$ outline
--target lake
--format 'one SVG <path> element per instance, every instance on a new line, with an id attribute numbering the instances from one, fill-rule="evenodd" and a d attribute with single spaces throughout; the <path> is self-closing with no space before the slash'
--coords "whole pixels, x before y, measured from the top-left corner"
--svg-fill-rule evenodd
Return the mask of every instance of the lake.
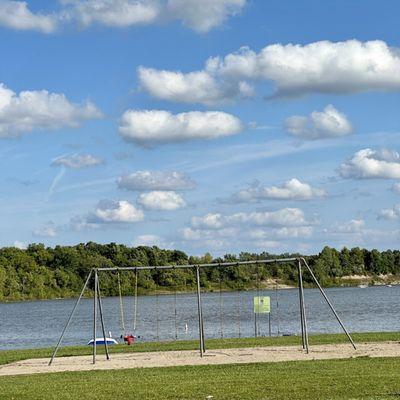
<path id="1" fill-rule="evenodd" d="M 258 324 L 259 335 L 269 335 L 269 316 L 271 320 L 271 334 L 298 334 L 300 330 L 298 298 L 298 289 L 286 289 L 278 291 L 270 290 L 217 293 L 203 293 L 203 307 L 205 334 L 206 338 L 234 337 L 250 337 L 255 335 L 253 304 L 254 296 L 271 296 L 271 314 L 260 314 Z M 73 307 L 75 299 L 62 300 L 32 301 L 0 304 L 0 349 L 36 348 L 54 346 Z M 400 331 L 399 307 L 400 287 L 375 286 L 366 288 L 332 288 L 325 290 L 349 332 L 384 331 Z M 137 328 L 135 333 L 139 341 L 198 339 L 197 305 L 196 294 L 176 294 L 176 319 L 175 315 L 175 295 L 138 296 Z M 340 327 L 317 289 L 305 289 L 305 299 L 309 333 L 331 333 L 340 332 Z M 64 345 L 85 345 L 92 336 L 93 300 L 83 298 L 63 342 Z M 118 340 L 123 331 L 120 320 L 119 297 L 103 298 L 106 329 Z M 124 297 L 125 333 L 133 333 L 133 297 Z M 101 336 L 99 323 L 98 336 Z"/>

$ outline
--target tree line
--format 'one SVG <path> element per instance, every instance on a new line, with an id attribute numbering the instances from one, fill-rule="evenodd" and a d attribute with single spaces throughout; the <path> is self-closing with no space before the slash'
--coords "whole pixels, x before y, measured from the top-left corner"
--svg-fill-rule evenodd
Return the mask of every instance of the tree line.
<path id="1" fill-rule="evenodd" d="M 243 252 L 238 255 L 227 254 L 223 257 L 215 259 L 208 253 L 201 257 L 189 256 L 180 250 L 164 250 L 157 247 L 130 247 L 116 243 L 100 244 L 91 242 L 72 246 L 46 247 L 42 244 L 30 244 L 26 250 L 9 247 L 0 249 L 0 300 L 48 299 L 76 296 L 80 291 L 91 268 L 108 267 L 124 267 L 196 264 L 202 264 L 214 262 L 247 261 L 262 259 L 297 257 L 301 254 L 272 254 L 265 252 L 259 254 Z M 322 284 L 326 286 L 343 284 L 343 277 L 354 275 L 367 275 L 371 277 L 382 275 L 400 275 L 400 250 L 379 251 L 362 249 L 357 247 L 350 249 L 345 247 L 339 251 L 326 246 L 319 254 L 306 257 L 315 274 Z M 208 267 L 201 269 L 201 285 L 204 290 L 245 290 L 264 286 L 267 279 L 273 279 L 286 284 L 295 284 L 297 280 L 297 270 L 289 263 L 265 265 L 254 265 L 219 268 Z M 159 293 L 173 291 L 193 291 L 196 283 L 194 269 L 161 270 L 139 271 L 137 278 L 138 294 Z M 135 272 L 124 273 L 106 272 L 101 275 L 101 288 L 103 295 L 114 296 L 119 294 L 119 287 L 123 295 L 133 295 L 135 286 Z M 304 280 L 311 284 L 310 276 L 305 271 Z"/>

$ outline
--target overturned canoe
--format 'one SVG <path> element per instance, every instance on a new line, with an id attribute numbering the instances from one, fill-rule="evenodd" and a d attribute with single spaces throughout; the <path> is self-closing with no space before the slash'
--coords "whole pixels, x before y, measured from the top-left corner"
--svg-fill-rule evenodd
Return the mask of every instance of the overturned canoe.
<path id="1" fill-rule="evenodd" d="M 106 340 L 106 343 L 109 345 L 119 344 L 118 343 L 115 339 L 111 338 L 105 338 L 107 339 L 101 338 L 96 338 L 96 345 L 104 345 Z M 89 345 L 93 345 L 94 342 L 92 338 L 87 344 Z"/>

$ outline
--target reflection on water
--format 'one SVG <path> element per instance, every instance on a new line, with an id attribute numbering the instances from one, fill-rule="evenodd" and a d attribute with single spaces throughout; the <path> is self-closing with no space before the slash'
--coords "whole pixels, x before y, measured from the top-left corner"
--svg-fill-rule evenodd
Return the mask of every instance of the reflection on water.
<path id="1" fill-rule="evenodd" d="M 271 326 L 273 335 L 277 334 L 279 329 L 280 334 L 298 334 L 300 329 L 299 319 L 298 292 L 295 288 L 277 291 L 271 290 L 203 294 L 203 307 L 205 334 L 207 338 L 254 336 L 253 297 L 259 295 L 271 297 Z M 0 304 L 0 349 L 47 347 L 55 344 L 76 300 L 70 299 Z M 366 288 L 333 288 L 325 290 L 349 331 L 400 331 L 400 322 L 398 316 L 398 301 L 400 293 L 400 286 L 379 286 Z M 138 307 L 136 335 L 140 337 L 139 341 L 174 340 L 176 335 L 178 340 L 198 338 L 197 302 L 196 294 L 177 294 L 176 299 L 176 319 L 175 315 L 175 295 L 143 296 L 138 297 Z M 305 289 L 307 319 L 310 333 L 340 332 L 340 328 L 317 289 Z M 93 300 L 83 299 L 67 333 L 63 345 L 86 344 L 92 334 Z M 123 333 L 120 322 L 119 299 L 115 297 L 103 299 L 106 328 L 117 338 Z M 133 297 L 124 297 L 124 310 L 126 331 L 131 333 L 133 329 Z M 268 315 L 261 315 L 259 321 L 261 335 L 268 335 Z"/>

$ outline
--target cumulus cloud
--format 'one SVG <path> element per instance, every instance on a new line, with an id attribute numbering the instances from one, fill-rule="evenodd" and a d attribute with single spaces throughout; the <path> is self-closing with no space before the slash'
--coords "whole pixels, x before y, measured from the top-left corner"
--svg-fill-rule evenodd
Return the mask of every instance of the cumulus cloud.
<path id="1" fill-rule="evenodd" d="M 396 194 L 400 194 L 400 182 L 397 182 L 393 184 L 391 188 L 391 191 Z"/>
<path id="2" fill-rule="evenodd" d="M 185 74 L 179 71 L 175 71 L 157 70 L 152 68 L 138 67 L 138 74 L 140 87 L 154 97 L 164 100 L 187 103 L 197 103 L 207 105 L 230 102 L 236 97 L 247 98 L 255 94 L 251 85 L 243 81 L 236 82 L 231 80 L 218 79 L 205 71 L 198 71 Z"/>
<path id="3" fill-rule="evenodd" d="M 152 191 L 156 190 L 167 191 L 176 191 L 189 190 L 194 188 L 196 184 L 191 178 L 182 172 L 174 171 L 158 171 L 140 170 L 133 173 L 119 177 L 117 181 L 119 188 L 132 191 Z"/>
<path id="4" fill-rule="evenodd" d="M 393 208 L 389 209 L 382 209 L 378 214 L 378 219 L 395 220 L 399 219 L 400 217 L 400 204 L 396 204 L 398 205 L 394 205 Z"/>
<path id="5" fill-rule="evenodd" d="M 293 116 L 286 119 L 285 123 L 285 127 L 289 134 L 297 138 L 305 140 L 313 140 L 333 138 L 350 135 L 353 131 L 352 125 L 345 115 L 337 110 L 334 106 L 329 105 L 321 112 L 313 111 L 308 117 L 302 116 Z"/>
<path id="6" fill-rule="evenodd" d="M 54 237 L 57 235 L 57 230 L 55 224 L 52 222 L 50 222 L 44 226 L 33 231 L 33 235 L 37 237 L 45 238 L 49 238 Z"/>
<path id="7" fill-rule="evenodd" d="M 28 245 L 25 242 L 19 241 L 18 240 L 13 243 L 13 247 L 14 247 L 18 249 L 23 250 L 27 249 Z"/>
<path id="8" fill-rule="evenodd" d="M 297 239 L 303 239 L 310 238 L 314 232 L 313 225 L 317 222 L 307 219 L 303 211 L 299 209 L 286 208 L 281 210 L 249 213 L 240 213 L 225 215 L 218 213 L 209 213 L 205 215 L 192 217 L 190 225 L 180 231 L 182 239 L 189 242 L 196 246 L 210 246 L 213 248 L 230 248 L 245 245 L 250 248 L 255 248 L 262 249 L 279 247 L 283 250 L 285 242 Z"/>
<path id="9" fill-rule="evenodd" d="M 138 197 L 138 203 L 144 208 L 150 210 L 164 210 L 169 211 L 176 210 L 182 208 L 186 206 L 185 202 L 181 195 L 172 191 L 151 191 L 153 192 L 143 193 Z"/>
<path id="10" fill-rule="evenodd" d="M 172 248 L 173 244 L 168 242 L 160 236 L 152 234 L 143 234 L 145 235 L 140 235 L 136 237 L 132 243 L 132 245 L 136 247 L 139 246 L 145 246 L 149 247 L 156 246 L 160 248 L 166 249 L 167 248 Z"/>
<path id="11" fill-rule="evenodd" d="M 167 6 L 169 14 L 182 21 L 183 24 L 201 33 L 207 32 L 213 28 L 219 26 L 225 22 L 229 17 L 234 15 L 241 11 L 246 4 L 246 0 L 204 0 L 200 1 L 196 0 L 168 0 Z"/>
<path id="12" fill-rule="evenodd" d="M 352 220 L 338 224 L 334 227 L 334 232 L 337 233 L 344 233 L 348 234 L 357 233 L 361 233 L 364 231 L 365 225 L 365 221 L 362 219 L 352 219 Z"/>
<path id="13" fill-rule="evenodd" d="M 87 216 L 86 221 L 89 224 L 99 224 L 122 223 L 134 223 L 142 221 L 144 218 L 144 214 L 142 210 L 137 208 L 134 204 L 124 200 L 114 201 L 104 200 L 99 202 L 95 209 Z"/>
<path id="14" fill-rule="evenodd" d="M 364 42 L 355 39 L 342 42 L 319 41 L 305 45 L 287 44 L 275 44 L 266 46 L 258 53 L 245 46 L 237 52 L 229 54 L 224 57 L 215 57 L 208 59 L 203 70 L 183 74 L 176 71 L 174 80 L 171 71 L 151 70 L 152 76 L 157 78 L 158 89 L 149 86 L 147 76 L 140 73 L 147 70 L 139 70 L 140 85 L 151 94 L 160 99 L 188 102 L 213 103 L 224 100 L 228 97 L 234 98 L 242 95 L 241 86 L 248 92 L 253 82 L 268 81 L 274 84 L 275 90 L 270 96 L 296 96 L 312 93 L 353 93 L 371 91 L 398 91 L 400 87 L 400 49 L 390 47 L 384 42 L 379 40 Z M 199 98 L 196 90 L 191 91 L 188 85 L 176 84 L 201 76 L 201 82 L 206 82 L 210 97 L 205 93 Z"/>
<path id="15" fill-rule="evenodd" d="M 100 165 L 104 163 L 104 160 L 101 159 L 89 154 L 73 154 L 71 155 L 67 155 L 58 157 L 53 160 L 51 164 L 53 166 L 63 166 L 67 168 L 76 169 L 80 169 Z"/>
<path id="16" fill-rule="evenodd" d="M 17 94 L 0 83 L 0 137 L 13 137 L 36 130 L 56 130 L 65 127 L 77 128 L 83 121 L 100 118 L 102 115 L 95 105 L 90 102 L 79 104 L 71 103 L 64 94 L 50 93 L 46 90 L 38 91 L 23 91 Z"/>
<path id="17" fill-rule="evenodd" d="M 30 11 L 26 2 L 22 1 L 0 0 L 0 26 L 17 30 L 25 31 L 26 30 L 38 31 L 44 33 L 53 33 L 57 28 L 57 19 L 55 15 L 46 15 L 39 13 L 33 13 Z"/>
<path id="18" fill-rule="evenodd" d="M 237 234 L 237 230 L 232 228 L 228 228 L 219 230 L 195 229 L 191 227 L 186 227 L 181 230 L 181 234 L 183 239 L 187 241 L 204 241 L 211 242 L 215 240 L 220 243 L 224 243 L 228 240 L 235 238 Z"/>
<path id="19" fill-rule="evenodd" d="M 312 187 L 309 183 L 301 182 L 298 178 L 294 178 L 287 181 L 282 186 L 262 186 L 257 182 L 247 189 L 242 190 L 232 195 L 230 199 L 234 202 L 253 202 L 266 199 L 281 200 L 309 200 L 326 196 L 326 192 L 321 189 Z"/>
<path id="20" fill-rule="evenodd" d="M 135 25 L 154 23 L 159 16 L 161 10 L 157 1 L 147 0 L 63 0 L 63 4 L 66 6 L 63 12 L 65 18 L 71 21 L 77 21 L 82 27 L 87 27 L 93 24 L 97 24 L 114 27 L 127 27 Z"/>
<path id="21" fill-rule="evenodd" d="M 268 230 L 264 229 L 255 229 L 249 232 L 249 236 L 254 239 L 260 240 L 269 239 L 277 239 L 300 238 L 308 238 L 312 236 L 314 229 L 312 226 L 300 226 L 298 227 L 285 227 L 269 229 Z"/>
<path id="22" fill-rule="evenodd" d="M 363 179 L 370 179 L 374 178 L 387 179 L 400 179 L 400 156 L 398 152 L 386 149 L 374 150 L 368 148 L 357 151 L 352 158 L 341 164 L 338 170 L 339 174 L 344 178 Z"/>
<path id="23" fill-rule="evenodd" d="M 184 25 L 200 33 L 204 33 L 222 24 L 230 17 L 235 15 L 242 10 L 247 0 L 204 0 L 200 2 L 196 0 L 59 0 L 61 7 L 51 14 L 33 13 L 24 1 L 0 0 L 0 26 L 20 30 L 34 30 L 46 33 L 51 33 L 61 26 L 69 24 L 77 24 L 81 29 L 96 25 L 119 28 L 142 25 L 179 21 Z"/>
<path id="24" fill-rule="evenodd" d="M 239 119 L 229 114 L 222 112 L 199 112 L 195 111 L 191 112 L 176 114 L 175 115 L 167 111 L 153 110 L 128 110 L 123 115 L 120 122 L 119 131 L 121 135 L 124 139 L 145 147 L 151 147 L 164 144 L 187 141 L 197 139 L 211 139 L 238 134 L 242 129 L 242 125 Z"/>
<path id="25" fill-rule="evenodd" d="M 204 229 L 217 229 L 245 224 L 249 224 L 259 226 L 301 226 L 310 225 L 312 222 L 307 220 L 303 211 L 298 208 L 285 208 L 275 211 L 265 211 L 246 213 L 242 212 L 229 215 L 223 215 L 219 213 L 212 214 L 212 212 L 201 217 L 193 217 L 191 221 L 193 227 Z"/>

